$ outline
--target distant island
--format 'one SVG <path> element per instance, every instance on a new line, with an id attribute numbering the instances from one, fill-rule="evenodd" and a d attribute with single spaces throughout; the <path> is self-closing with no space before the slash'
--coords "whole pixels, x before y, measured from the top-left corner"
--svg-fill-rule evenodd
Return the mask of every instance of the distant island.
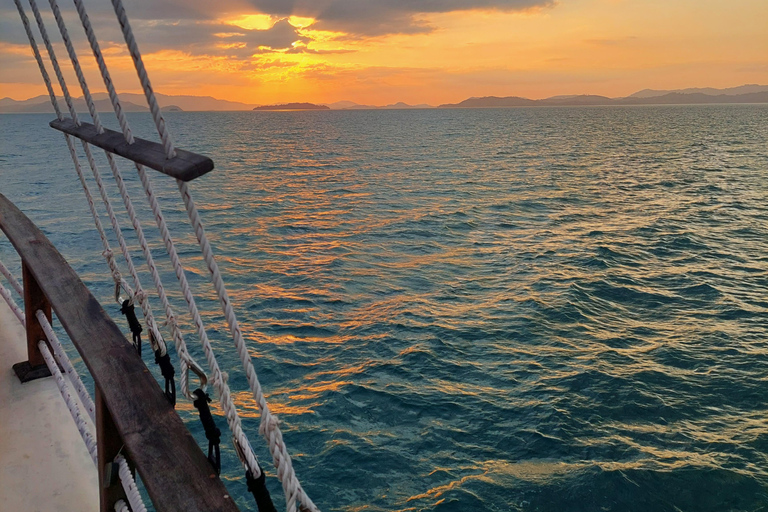
<path id="1" fill-rule="evenodd" d="M 768 103 L 768 91 L 733 95 L 719 94 L 687 93 L 671 92 L 663 95 L 646 97 L 633 96 L 622 98 L 611 98 L 594 95 L 580 95 L 548 98 L 539 100 L 533 100 L 525 98 L 512 96 L 508 97 L 497 97 L 493 96 L 468 99 L 456 104 L 442 104 L 437 108 L 487 108 L 557 106 L 599 106 L 622 105 L 683 105 L 706 104 Z"/>
<path id="2" fill-rule="evenodd" d="M 253 108 L 253 110 L 260 111 L 274 111 L 297 110 L 330 110 L 330 107 L 323 105 L 319 105 L 308 103 L 295 102 L 293 103 L 260 106 Z"/>
<path id="3" fill-rule="evenodd" d="M 515 96 L 490 96 L 469 98 L 461 102 L 441 104 L 436 108 L 496 108 L 519 107 L 653 105 L 731 104 L 768 103 L 768 85 L 751 84 L 722 89 L 708 88 L 695 88 L 672 90 L 660 90 L 644 89 L 626 97 L 612 98 L 595 95 L 562 95 L 536 100 Z M 262 111 L 335 110 L 428 109 L 437 107 L 427 104 L 408 104 L 401 102 L 384 105 L 361 104 L 347 100 L 321 104 L 298 102 L 265 106 L 218 99 L 208 96 L 167 95 L 156 93 L 157 98 L 164 111 Z M 22 100 L 15 100 L 11 98 L 0 98 L 0 113 L 54 113 L 49 98 L 45 95 Z M 143 94 L 123 93 L 120 97 L 124 112 L 148 112 Z M 112 106 L 107 93 L 93 93 L 97 111 L 112 111 Z M 85 101 L 81 97 L 74 100 L 76 111 L 87 112 Z M 68 110 L 62 98 L 57 98 L 63 111 Z"/>

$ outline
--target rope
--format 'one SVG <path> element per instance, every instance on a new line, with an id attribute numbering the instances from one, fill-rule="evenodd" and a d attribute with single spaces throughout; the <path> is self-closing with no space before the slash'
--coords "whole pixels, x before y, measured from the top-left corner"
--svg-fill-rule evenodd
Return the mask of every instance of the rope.
<path id="1" fill-rule="evenodd" d="M 0 284 L 0 294 L 6 302 L 11 310 L 18 319 L 22 325 L 22 326 L 26 327 L 25 314 L 21 309 L 16 303 L 12 297 L 11 292 L 4 286 Z"/>
<path id="2" fill-rule="evenodd" d="M 38 347 L 51 373 L 54 377 L 60 392 L 66 404 L 90 455 L 94 463 L 98 466 L 97 444 L 94 436 L 91 431 L 91 427 L 82 415 L 80 405 L 71 394 L 68 386 L 46 343 L 40 339 Z M 137 512 L 147 512 L 139 491 L 126 460 L 121 454 L 114 459 L 118 466 L 119 477 L 132 511 Z M 42 311 L 38 310 L 36 314 L 49 340 L 53 343 L 54 351 L 64 353 L 63 348 Z M 91 419 L 95 421 L 95 408 L 92 401 L 83 388 L 84 395 L 79 395 L 90 415 Z M 71 369 L 71 363 L 66 354 L 61 358 L 57 352 L 58 359 L 64 366 L 68 365 Z M 126 510 L 125 503 L 118 502 L 115 506 L 115 510 Z M 82 381 L 77 377 L 76 381 L 82 388 Z"/>
<path id="3" fill-rule="evenodd" d="M 38 347 L 44 359 L 49 370 L 54 377 L 62 397 L 65 401 L 72 417 L 75 422 L 79 432 L 94 463 L 98 465 L 97 450 L 96 442 L 88 424 L 80 412 L 80 408 L 73 397 L 65 380 L 45 342 L 41 340 L 38 343 Z"/>
<path id="4" fill-rule="evenodd" d="M 221 469 L 220 444 L 221 431 L 216 425 L 208 405 L 211 401 L 209 395 L 200 389 L 193 391 L 196 398 L 193 403 L 194 407 L 198 410 L 201 423 L 202 423 L 206 437 L 209 442 L 208 457 L 209 461 L 216 471 L 216 475 L 220 475 Z"/>
<path id="5" fill-rule="evenodd" d="M 55 18 L 79 81 L 95 126 L 99 133 L 103 133 L 103 127 L 78 60 L 56 0 L 49 0 Z M 164 355 L 166 348 L 156 324 L 152 310 L 143 291 L 135 268 L 128 255 L 128 249 L 118 227 L 115 231 L 132 275 L 138 299 L 149 329 L 158 345 L 153 345 L 154 350 L 161 350 Z M 143 233 L 130 204 L 130 197 L 126 202 L 127 193 L 112 153 L 105 151 L 108 162 L 119 188 L 132 222 L 141 243 L 143 238 Z M 56 72 L 63 90 L 66 86 L 64 80 L 52 49 L 39 12 L 34 0 L 29 0 L 34 12 L 50 54 Z M 83 142 L 84 149 L 100 191 L 107 207 L 107 212 L 110 213 L 111 205 L 107 205 L 108 199 L 104 191 L 99 174 L 88 144 Z M 155 266 L 145 240 L 143 240 L 142 249 L 149 265 L 151 270 Z M 110 214 L 114 229 L 117 224 L 116 219 Z M 70 110 L 75 117 L 74 109 Z"/>
<path id="6" fill-rule="evenodd" d="M 135 347 L 139 356 L 141 356 L 142 343 L 141 342 L 141 333 L 143 329 L 135 314 L 135 308 L 127 299 L 123 301 L 120 311 L 126 318 L 132 335 L 134 347 Z"/>
<path id="7" fill-rule="evenodd" d="M 73 101 L 57 60 L 43 21 L 35 0 L 28 0 L 31 7 L 40 32 L 51 61 L 60 86 L 64 95 L 65 101 L 72 117 L 72 119 L 79 127 L 80 121 L 74 108 Z M 56 105 L 55 97 L 51 95 L 52 102 Z M 31 32 L 29 34 L 31 38 Z"/>
<path id="8" fill-rule="evenodd" d="M 23 297 L 23 289 L 21 285 L 17 279 L 13 275 L 4 264 L 1 260 L 0 263 L 0 271 L 6 278 L 11 285 L 18 294 L 19 296 Z"/>
<path id="9" fill-rule="evenodd" d="M 21 20 L 30 43 L 35 58 L 46 86 L 49 96 L 58 119 L 62 120 L 63 116 L 55 96 L 49 76 L 45 67 L 36 43 L 31 31 L 28 18 L 21 5 L 20 0 L 14 0 L 14 2 L 20 15 Z"/>
<path id="10" fill-rule="evenodd" d="M 95 423 L 95 405 L 62 345 L 54 331 L 50 323 L 42 310 L 36 310 L 36 317 L 46 335 L 47 338 L 56 358 L 61 365 L 69 380 L 75 389 L 81 403 L 85 408 L 91 420 Z"/>
<path id="11" fill-rule="evenodd" d="M 122 500 L 119 500 L 115 503 L 114 508 L 115 512 L 131 512 L 131 511 L 127 504 Z"/>
<path id="12" fill-rule="evenodd" d="M 218 267 L 187 184 L 180 180 L 176 180 L 189 217 L 201 248 L 228 323 L 251 390 L 261 412 L 260 433 L 268 442 L 278 477 L 282 483 L 289 512 L 296 512 L 297 501 L 312 512 L 319 510 L 305 493 L 296 476 L 280 430 L 277 418 L 271 414 L 253 365 Z M 260 474 L 251 468 L 255 476 Z"/>
<path id="13" fill-rule="evenodd" d="M 76 7 L 90 45 L 97 62 L 119 123 L 127 143 L 132 144 L 134 140 L 130 126 L 126 118 L 109 72 L 100 49 L 98 41 L 83 4 L 81 0 L 75 0 Z M 203 372 L 190 356 L 185 342 L 176 322 L 174 313 L 166 296 L 159 275 L 157 279 L 158 287 L 158 292 L 165 309 L 168 325 L 170 326 L 182 367 L 182 375 L 181 379 L 182 393 L 190 399 L 195 399 L 189 391 L 188 380 L 188 372 L 190 367 L 195 368 L 201 373 Z M 137 168 L 159 227 L 163 233 L 163 239 L 167 248 L 172 242 L 165 226 L 165 222 L 150 185 L 147 180 L 144 167 L 137 164 Z M 201 379 L 207 381 L 204 375 L 200 375 Z M 205 382 L 200 383 L 205 387 Z"/>
<path id="14" fill-rule="evenodd" d="M 276 512 L 276 510 L 266 486 L 266 479 L 263 470 L 259 477 L 254 477 L 250 470 L 246 470 L 246 475 L 247 489 L 253 496 L 259 512 Z"/>
<path id="15" fill-rule="evenodd" d="M 71 137 L 67 135 L 67 141 L 71 156 L 75 162 L 75 168 L 84 191 L 89 208 L 104 248 L 103 254 L 110 269 L 110 272 L 115 283 L 120 286 L 127 292 L 130 297 L 134 297 L 134 292 L 128 283 L 123 279 L 119 270 L 109 243 L 99 215 L 96 210 L 93 198 L 79 163 L 77 156 L 75 147 Z"/>
<path id="16" fill-rule="evenodd" d="M 304 508 L 316 511 L 316 507 L 306 495 L 296 477 L 275 416 L 270 413 L 216 264 L 186 183 L 178 182 L 180 190 L 219 296 L 250 386 L 261 412 L 260 432 L 268 441 L 273 460 L 284 489 L 289 512 L 295 512 L 298 500 Z M 163 236 L 166 247 L 170 247 L 169 252 L 202 341 L 206 357 L 214 373 L 213 383 L 219 393 L 219 399 L 233 433 L 236 446 L 247 468 L 256 479 L 263 478 L 263 473 L 244 433 L 224 374 L 220 371 L 179 261 L 143 167 L 136 165 Z M 168 158 L 176 156 L 173 144 L 161 114 L 121 0 L 111 0 L 135 65 Z M 147 321 L 151 340 L 155 339 L 163 349 L 158 355 L 165 355 L 164 346 L 126 246 L 87 143 L 83 142 L 84 149 L 134 281 L 136 288 L 133 298 L 139 301 Z M 110 97 L 127 141 L 132 142 L 133 138 L 113 87 L 84 8 L 80 0 L 74 0 L 109 92 Z M 97 111 L 64 24 L 56 0 L 49 0 L 55 17 L 82 88 L 97 130 L 103 132 Z M 154 278 L 157 272 L 119 171 L 110 152 L 105 153 Z M 34 0 L 29 0 L 74 122 L 79 123 L 71 98 Z M 183 370 L 190 362 L 185 345 L 174 337 L 177 345 L 185 348 L 179 352 Z M 176 330 L 176 323 L 170 307 L 165 307 L 171 330 Z M 59 116 L 54 94 L 49 86 L 49 93 Z M 71 153 L 76 158 L 71 139 L 67 137 Z M 159 294 L 163 295 L 162 284 L 156 279 Z M 45 70 L 38 53 L 38 62 L 45 77 Z M 108 259 L 112 252 L 105 246 L 105 255 Z M 23 18 L 24 14 L 17 0 L 14 0 Z M 34 41 L 28 29 L 28 35 L 34 51 Z"/>
<path id="17" fill-rule="evenodd" d="M 109 97 L 115 109 L 116 114 L 122 130 L 129 144 L 133 143 L 134 139 L 110 76 L 96 37 L 84 6 L 81 0 L 74 0 L 75 5 L 94 55 L 108 91 Z"/>
<path id="18" fill-rule="evenodd" d="M 175 370 L 171 361 L 168 353 L 162 355 L 160 349 L 155 352 L 155 362 L 160 367 L 161 373 L 165 380 L 165 395 L 173 407 L 176 403 L 176 388 L 174 378 Z"/>
<path id="19" fill-rule="evenodd" d="M 146 506 L 144 504 L 133 476 L 126 460 L 122 455 L 118 455 L 115 459 L 119 469 L 118 472 L 120 480 L 125 491 L 128 501 L 133 512 L 147 512 Z"/>
<path id="20" fill-rule="evenodd" d="M 65 47 L 72 62 L 77 77 L 85 98 L 88 109 L 98 133 L 103 133 L 104 130 L 101 124 L 99 116 L 85 78 L 80 65 L 75 51 L 67 32 L 65 24 L 57 3 L 55 0 L 48 0 L 61 34 L 65 43 Z M 37 8 L 34 0 L 30 0 L 30 3 L 34 5 L 33 9 L 38 16 Z"/>
<path id="21" fill-rule="evenodd" d="M 214 373 L 214 380 L 222 407 L 225 411 L 229 425 L 241 447 L 247 447 L 246 463 L 260 474 L 257 458 L 250 448 L 250 444 L 242 431 L 237 410 L 231 400 L 231 394 L 219 369 L 192 294 L 190 290 L 179 258 L 146 172 L 143 166 L 137 165 L 137 169 L 165 244 L 171 258 L 178 279 L 198 330 L 210 366 Z M 99 65 L 105 85 L 110 92 L 110 97 L 127 141 L 132 143 L 133 139 L 127 120 L 122 112 L 116 92 L 100 51 L 95 34 L 80 0 L 75 0 L 76 5 L 92 49 Z M 163 300 L 168 318 L 168 322 L 171 326 L 182 365 L 182 389 L 184 394 L 192 398 L 185 378 L 187 373 L 184 367 L 187 360 L 191 360 L 181 334 L 176 327 L 175 318 L 167 301 Z M 162 289 L 159 285 L 158 290 L 163 298 Z"/>
<path id="22" fill-rule="evenodd" d="M 99 133 L 103 133 L 104 130 L 77 57 L 56 0 L 49 0 L 55 18 L 77 76 L 96 128 Z M 149 329 L 154 335 L 159 346 L 152 346 L 154 350 L 161 349 L 164 354 L 166 349 L 156 325 L 151 309 L 142 292 L 140 283 L 131 260 L 128 265 L 134 280 L 139 301 Z M 113 155 L 109 151 L 104 151 L 113 174 L 118 183 L 124 202 L 126 202 L 127 192 L 124 187 L 120 173 Z M 29 0 L 47 46 L 51 46 L 46 33 L 43 33 L 44 25 L 34 0 Z M 129 209 L 126 203 L 134 228 L 142 241 L 143 234 L 131 206 Z M 98 172 L 87 142 L 82 142 L 95 177 Z M 50 53 L 53 64 L 63 88 L 65 87 L 63 77 L 61 75 L 59 66 L 51 47 Z M 142 247 L 150 269 L 154 265 L 145 240 Z M 121 246 L 125 256 L 127 253 L 127 248 L 122 241 Z M 101 197 L 107 197 L 103 193 Z M 99 177 L 96 184 L 100 182 Z M 74 110 L 72 110 L 74 119 Z"/>
<path id="23" fill-rule="evenodd" d="M 165 125 L 165 121 L 162 115 L 153 90 L 134 36 L 132 32 L 126 12 L 121 0 L 111 0 L 125 39 L 125 40 L 134 63 L 143 89 L 154 121 L 166 152 L 167 159 L 175 158 L 176 154 L 170 134 L 167 130 Z"/>

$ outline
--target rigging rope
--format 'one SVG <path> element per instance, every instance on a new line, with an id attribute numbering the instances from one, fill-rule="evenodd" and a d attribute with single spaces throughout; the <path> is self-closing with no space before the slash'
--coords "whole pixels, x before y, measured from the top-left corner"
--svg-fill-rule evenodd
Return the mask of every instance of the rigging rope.
<path id="1" fill-rule="evenodd" d="M 22 326 L 26 326 L 26 322 L 24 313 L 11 296 L 11 292 L 4 286 L 0 284 L 0 294 L 6 302 L 11 310 L 18 319 L 22 325 Z"/>
<path id="2" fill-rule="evenodd" d="M 54 377 L 61 395 L 65 402 L 90 455 L 96 465 L 98 462 L 96 441 L 89 425 L 83 417 L 81 413 L 80 408 L 74 399 L 65 380 L 45 342 L 41 340 L 38 343 L 38 347 L 42 355 L 49 370 Z"/>
<path id="3" fill-rule="evenodd" d="M 118 465 L 118 474 L 122 485 L 124 489 L 132 511 L 135 512 L 147 512 L 146 506 L 144 504 L 131 471 L 126 460 L 122 455 L 118 455 L 115 459 L 115 461 Z"/>
<path id="4" fill-rule="evenodd" d="M 75 5 L 93 53 L 98 65 L 111 102 L 125 138 L 129 144 L 134 143 L 134 138 L 119 99 L 99 46 L 98 41 L 83 4 L 81 0 L 75 0 Z M 168 324 L 171 330 L 182 367 L 181 385 L 183 394 L 190 399 L 195 399 L 188 387 L 188 372 L 190 368 L 197 373 L 201 380 L 201 387 L 205 389 L 207 380 L 199 366 L 192 360 L 183 337 L 177 325 L 174 313 L 167 298 L 161 281 L 158 276 L 156 281 L 158 285 L 158 291 L 165 310 Z M 166 248 L 173 245 L 172 241 L 153 191 L 146 177 L 146 171 L 142 165 L 136 164 L 137 169 L 157 223 L 162 235 Z M 167 249 L 171 255 L 171 249 Z"/>
<path id="5" fill-rule="evenodd" d="M 42 310 L 36 310 L 36 317 L 41 326 L 56 357 L 72 385 L 73 385 L 82 405 L 86 410 L 91 420 L 95 425 L 95 406 L 83 383 L 70 360 L 47 318 Z"/>
<path id="6" fill-rule="evenodd" d="M 1 260 L 0 263 L 0 273 L 2 273 L 20 297 L 23 297 L 23 289 L 19 281 L 15 278 Z"/>
<path id="7" fill-rule="evenodd" d="M 294 512 L 298 504 L 309 510 L 318 510 L 303 490 L 296 476 L 276 418 L 269 410 L 222 279 L 187 184 L 177 180 L 180 192 L 209 269 L 252 393 L 261 411 L 260 432 L 268 442 L 273 461 L 285 492 L 287 509 Z M 233 403 L 226 376 L 219 368 L 174 246 L 145 170 L 141 165 L 136 164 L 138 172 L 194 321 L 208 362 L 213 372 L 213 382 L 234 438 L 236 449 L 250 476 L 249 482 L 263 480 L 264 474 L 241 427 L 239 415 Z M 138 301 L 143 310 L 156 358 L 166 380 L 166 395 L 175 395 L 175 384 L 170 388 L 167 378 L 174 368 L 168 369 L 169 359 L 145 293 L 141 285 L 88 144 L 83 140 L 83 147 L 137 291 L 132 292 L 118 272 L 102 228 L 100 232 L 105 249 L 104 253 L 115 281 L 128 292 L 132 302 Z M 186 377 L 190 367 L 198 373 L 204 388 L 204 376 L 189 355 L 166 296 L 150 251 L 113 155 L 105 150 L 107 158 L 166 312 L 167 323 L 172 331 L 182 367 L 182 392 L 191 398 Z M 174 158 L 175 150 L 146 71 L 121 0 L 111 0 L 139 77 L 167 157 Z M 81 0 L 74 0 L 126 140 L 131 144 L 134 140 Z M 49 1 L 97 131 L 103 133 L 103 127 L 56 1 Z M 79 120 L 35 1 L 29 0 L 73 121 L 80 126 Z M 15 0 L 58 118 L 63 118 L 19 0 Z M 80 167 L 72 138 L 67 135 L 66 140 L 98 229 L 100 222 Z"/>

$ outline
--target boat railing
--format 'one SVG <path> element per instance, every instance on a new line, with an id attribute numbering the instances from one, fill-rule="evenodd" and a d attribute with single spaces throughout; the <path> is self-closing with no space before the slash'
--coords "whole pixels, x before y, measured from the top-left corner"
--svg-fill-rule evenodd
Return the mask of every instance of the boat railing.
<path id="1" fill-rule="evenodd" d="M 95 423 L 98 475 L 101 511 L 114 510 L 115 504 L 127 497 L 118 479 L 115 461 L 119 455 L 124 456 L 132 470 L 137 470 L 156 511 L 234 511 L 238 509 L 206 457 L 131 344 L 46 236 L 6 197 L 0 194 L 0 226 L 20 257 L 22 265 L 23 294 L 28 360 L 13 367 L 23 381 L 50 374 L 38 344 L 41 340 L 48 342 L 37 312 L 41 311 L 50 322 L 53 312 L 79 354 L 93 379 L 95 391 Z"/>

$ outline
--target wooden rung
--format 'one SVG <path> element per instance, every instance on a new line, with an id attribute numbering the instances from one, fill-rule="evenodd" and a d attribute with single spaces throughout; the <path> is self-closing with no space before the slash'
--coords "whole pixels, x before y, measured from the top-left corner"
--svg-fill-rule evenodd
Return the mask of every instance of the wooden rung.
<path id="1" fill-rule="evenodd" d="M 180 149 L 176 149 L 176 156 L 171 159 L 167 158 L 163 146 L 159 143 L 137 138 L 133 144 L 128 144 L 123 134 L 114 130 L 104 129 L 104 133 L 99 134 L 93 124 L 83 122 L 78 126 L 71 119 L 67 119 L 50 121 L 49 125 L 53 128 L 76 137 L 100 148 L 156 170 L 177 179 L 184 181 L 190 181 L 211 171 L 214 167 L 214 163 L 210 158 Z"/>

